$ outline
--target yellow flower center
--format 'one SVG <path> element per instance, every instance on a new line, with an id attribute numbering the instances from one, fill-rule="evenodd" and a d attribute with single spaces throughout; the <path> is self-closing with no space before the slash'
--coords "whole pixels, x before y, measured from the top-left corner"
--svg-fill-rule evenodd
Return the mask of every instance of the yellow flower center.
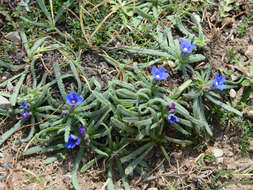
<path id="1" fill-rule="evenodd" d="M 72 100 L 71 103 L 74 104 L 77 102 L 74 100 Z"/>

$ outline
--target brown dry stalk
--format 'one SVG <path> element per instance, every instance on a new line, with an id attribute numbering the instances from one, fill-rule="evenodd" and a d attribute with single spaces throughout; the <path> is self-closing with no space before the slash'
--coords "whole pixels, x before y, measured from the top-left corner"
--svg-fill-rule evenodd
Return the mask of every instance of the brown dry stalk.
<path id="1" fill-rule="evenodd" d="M 49 0 L 50 4 L 51 15 L 53 23 L 55 22 L 54 19 L 53 5 L 52 0 Z"/>
<path id="2" fill-rule="evenodd" d="M 91 92 L 92 90 L 87 79 L 86 78 L 86 77 L 81 74 L 80 71 L 78 71 L 80 76 L 84 79 L 87 84 L 88 87 Z"/>
<path id="3" fill-rule="evenodd" d="M 40 59 L 42 63 L 48 74 L 52 74 L 45 64 L 45 63 L 42 57 L 40 57 Z"/>
<path id="4" fill-rule="evenodd" d="M 67 11 L 68 11 L 73 15 L 75 16 L 73 17 L 76 17 L 80 23 L 80 19 L 75 12 L 68 8 Z"/>
<path id="5" fill-rule="evenodd" d="M 107 15 L 105 17 L 99 24 L 95 30 L 91 35 L 91 39 L 95 34 L 102 26 L 107 19 L 119 9 L 116 10 L 111 12 Z"/>

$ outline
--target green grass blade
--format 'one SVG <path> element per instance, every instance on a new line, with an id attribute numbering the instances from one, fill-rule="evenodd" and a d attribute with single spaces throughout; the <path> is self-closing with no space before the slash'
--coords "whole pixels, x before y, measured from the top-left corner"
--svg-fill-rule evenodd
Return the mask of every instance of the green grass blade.
<path id="1" fill-rule="evenodd" d="M 61 9 L 57 11 L 57 13 L 54 19 L 54 20 L 56 24 L 59 19 L 68 8 L 68 7 L 72 5 L 72 3 L 76 0 L 69 0 L 65 2 L 64 3 Z"/>
<path id="2" fill-rule="evenodd" d="M 30 24 L 41 27 L 46 27 L 44 28 L 48 27 L 49 27 L 49 26 L 43 23 L 39 23 L 39 22 L 32 21 L 22 16 L 18 17 L 20 18 L 24 21 L 29 23 Z"/>
<path id="3" fill-rule="evenodd" d="M 180 144 L 184 146 L 187 145 L 192 144 L 192 141 L 186 140 L 177 139 L 166 136 L 164 137 L 167 141 L 172 142 L 178 144 Z"/>
<path id="4" fill-rule="evenodd" d="M 33 79 L 33 88 L 36 88 L 37 84 L 37 81 L 35 69 L 35 63 L 38 58 L 37 56 L 34 56 L 32 60 L 30 65 L 31 67 L 31 72 Z"/>

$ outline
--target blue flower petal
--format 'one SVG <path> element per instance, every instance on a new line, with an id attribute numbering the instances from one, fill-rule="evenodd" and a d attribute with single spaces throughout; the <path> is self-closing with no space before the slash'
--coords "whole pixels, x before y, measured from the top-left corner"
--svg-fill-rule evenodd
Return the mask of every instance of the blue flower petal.
<path id="1" fill-rule="evenodd" d="M 225 86 L 224 83 L 226 80 L 225 76 L 220 76 L 219 78 L 219 73 L 216 73 L 215 76 L 215 78 L 213 82 L 213 86 L 216 88 L 217 88 L 222 91 L 223 90 L 226 88 L 226 84 Z"/>
<path id="2" fill-rule="evenodd" d="M 72 92 L 74 93 L 68 94 L 66 96 L 66 100 L 67 104 L 71 105 L 72 106 L 79 105 L 83 100 L 83 98 L 82 97 L 78 97 L 77 93 L 76 92 Z"/>
<path id="3" fill-rule="evenodd" d="M 156 73 L 158 70 L 156 66 L 153 66 L 152 68 L 152 72 L 153 76 L 155 72 Z"/>
<path id="4" fill-rule="evenodd" d="M 163 80 L 167 78 L 168 78 L 168 72 L 167 74 L 165 68 L 161 68 L 157 69 L 156 66 L 153 66 L 152 69 L 152 73 L 155 80 Z"/>
<path id="5" fill-rule="evenodd" d="M 73 149 L 74 148 L 80 144 L 80 139 L 76 136 L 71 134 L 68 139 L 68 142 L 65 143 L 65 147 L 69 149 L 69 148 Z"/>

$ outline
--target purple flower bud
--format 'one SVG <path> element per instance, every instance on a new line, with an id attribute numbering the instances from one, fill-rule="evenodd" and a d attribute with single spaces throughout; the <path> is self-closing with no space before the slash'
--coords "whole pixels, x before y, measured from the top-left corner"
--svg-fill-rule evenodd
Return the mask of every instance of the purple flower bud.
<path id="1" fill-rule="evenodd" d="M 175 109 L 175 104 L 173 103 L 172 102 L 170 106 L 168 106 L 168 108 L 169 110 L 174 109 Z"/>
<path id="2" fill-rule="evenodd" d="M 61 115 L 65 116 L 69 114 L 70 113 L 66 110 L 65 110 L 63 111 L 62 111 Z"/>
<path id="3" fill-rule="evenodd" d="M 79 132 L 81 135 L 85 135 L 86 131 L 84 127 L 83 126 L 79 126 L 78 128 Z"/>
<path id="4" fill-rule="evenodd" d="M 30 112 L 25 112 L 21 114 L 22 118 L 26 119 L 31 115 Z"/>
<path id="5" fill-rule="evenodd" d="M 84 139 L 87 141 L 89 139 L 89 135 L 87 134 L 86 133 Z"/>
<path id="6" fill-rule="evenodd" d="M 20 106 L 20 108 L 24 110 L 24 111 L 28 109 L 29 107 L 27 103 L 23 100 Z"/>
<path id="7" fill-rule="evenodd" d="M 120 154 L 119 153 L 115 153 L 117 154 L 114 154 L 114 158 L 120 159 L 118 158 L 120 158 Z"/>

